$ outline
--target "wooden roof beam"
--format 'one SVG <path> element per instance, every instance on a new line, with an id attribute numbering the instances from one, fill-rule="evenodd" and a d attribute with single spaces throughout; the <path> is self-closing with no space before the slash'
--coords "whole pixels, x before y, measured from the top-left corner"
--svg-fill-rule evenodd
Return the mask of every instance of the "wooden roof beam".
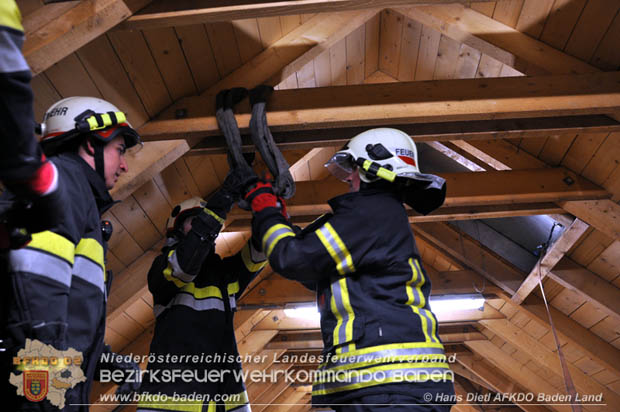
<path id="1" fill-rule="evenodd" d="M 455 2 L 470 3 L 470 0 L 375 0 L 371 2 L 355 0 L 333 0 L 329 1 L 321 0 L 273 1 L 256 1 L 244 0 L 240 1 L 222 0 L 211 0 L 207 7 L 198 8 L 195 1 L 176 1 L 172 4 L 167 0 L 154 1 L 151 6 L 126 21 L 120 28 L 125 29 L 147 29 L 234 20 L 275 16 L 314 13 L 329 13 L 370 8 L 396 7 L 404 5 L 419 4 L 442 4 Z"/>
<path id="2" fill-rule="evenodd" d="M 512 279 L 525 276 L 522 272 L 508 264 L 464 234 L 461 243 L 457 231 L 445 224 L 414 224 L 414 230 L 425 239 L 436 245 L 446 253 L 458 261 L 466 262 L 465 267 L 470 267 L 495 282 L 494 277 L 506 284 Z M 611 315 L 617 317 L 620 298 L 620 290 L 587 270 L 564 257 L 549 274 L 557 272 L 552 279 L 572 289 Z M 593 359 L 620 373 L 620 366 L 617 361 L 620 356 L 620 351 L 551 306 L 551 311 L 557 331 Z M 510 300 L 511 293 L 499 293 L 511 307 L 546 327 L 550 328 L 546 312 L 541 299 L 532 294 L 528 296 L 523 305 L 519 306 Z"/>
<path id="3" fill-rule="evenodd" d="M 493 58 L 523 73 L 536 76 L 544 73 L 551 74 L 592 73 L 599 70 L 580 60 L 554 48 L 498 21 L 459 4 L 424 6 L 397 9 L 398 12 L 438 31 L 444 35 L 457 41 L 468 45 Z"/>
<path id="4" fill-rule="evenodd" d="M 526 393 L 528 391 L 520 385 L 514 382 L 500 370 L 491 365 L 484 359 L 472 354 L 469 356 L 456 356 L 456 363 L 469 371 L 476 377 L 487 385 L 494 391 L 500 393 Z M 527 412 L 542 412 L 550 410 L 543 405 L 535 405 L 525 402 L 523 403 L 516 403 L 521 409 Z"/>
<path id="5" fill-rule="evenodd" d="M 578 264 L 568 257 L 563 257 L 547 275 L 556 282 L 580 295 L 610 316 L 614 317 L 616 320 L 620 320 L 620 289 L 615 286 L 584 267 Z"/>
<path id="6" fill-rule="evenodd" d="M 401 130 L 407 133 L 417 142 L 453 142 L 458 143 L 469 140 L 479 140 L 513 138 L 523 138 L 546 137 L 550 135 L 557 135 L 607 132 L 620 131 L 620 122 L 603 115 L 580 115 L 555 117 L 512 119 L 503 119 L 406 124 L 390 124 L 390 126 Z M 274 140 L 281 150 L 292 149 L 311 149 L 317 147 L 341 147 L 352 137 L 368 129 L 368 125 L 357 127 L 340 127 L 336 129 L 321 129 L 272 132 Z M 211 154 L 226 153 L 227 147 L 224 136 L 209 136 L 191 149 L 190 154 Z M 253 143 L 249 135 L 245 134 L 242 137 L 242 149 L 249 151 L 254 149 Z M 160 136 L 148 136 L 148 139 L 159 139 Z"/>
<path id="7" fill-rule="evenodd" d="M 514 382 L 528 391 L 536 394 L 541 393 L 552 395 L 557 394 L 560 389 L 555 387 L 523 365 L 519 364 L 515 359 L 495 345 L 490 341 L 472 341 L 465 343 L 466 347 L 487 361 L 507 375 Z M 571 407 L 557 404 L 549 405 L 549 407 L 558 412 L 571 412 Z"/>
<path id="8" fill-rule="evenodd" d="M 423 123 L 579 115 L 608 114 L 620 110 L 620 72 L 606 72 L 575 75 L 468 79 L 324 87 L 274 91 L 270 98 L 267 118 L 272 132 L 349 127 L 390 125 L 412 123 Z M 176 119 L 173 113 L 140 127 L 140 134 L 146 140 L 177 138 L 203 137 L 220 134 L 215 115 L 215 99 L 211 96 L 183 98 L 175 107 L 184 110 L 184 118 Z M 248 130 L 251 113 L 247 99 L 239 105 L 236 117 L 241 129 Z"/>
<path id="9" fill-rule="evenodd" d="M 551 306 L 550 310 L 556 330 L 561 340 L 565 340 L 574 345 L 584 352 L 588 357 L 604 366 L 614 372 L 620 375 L 620 365 L 617 360 L 620 359 L 620 350 L 616 348 L 596 335 L 568 316 Z M 540 325 L 550 329 L 547 311 L 542 299 L 533 294 L 527 297 L 524 302 L 520 305 L 515 304 L 507 294 L 499 294 L 510 308 L 511 311 L 515 311 Z"/>
<path id="10" fill-rule="evenodd" d="M 45 5 L 23 21 L 27 36 L 22 49 L 33 75 L 40 73 L 100 35 L 129 17 L 137 10 L 148 4 L 151 0 L 92 0 L 88 1 L 75 2 L 71 5 Z"/>
<path id="11" fill-rule="evenodd" d="M 508 142 L 498 140 L 488 141 L 473 141 L 465 142 L 461 147 L 472 155 L 496 169 L 507 170 L 525 168 L 541 168 L 550 167 L 546 163 L 522 150 Z M 611 200 L 605 199 L 597 201 L 573 201 L 561 202 L 557 204 L 581 220 L 614 239 L 620 240 L 620 206 Z"/>
<path id="12" fill-rule="evenodd" d="M 516 303 L 520 305 L 536 286 L 541 282 L 553 268 L 578 241 L 590 226 L 578 219 L 575 220 L 552 245 L 548 245 L 549 247 L 544 256 L 539 260 L 523 282 L 511 299 Z"/>
<path id="13" fill-rule="evenodd" d="M 571 199 L 587 199 L 607 197 L 608 193 L 582 178 L 562 168 L 533 169 L 532 170 L 449 173 L 439 173 L 447 182 L 446 200 L 440 209 L 427 216 L 421 216 L 409 208 L 410 222 L 422 222 L 491 217 L 521 216 L 525 215 L 556 213 L 562 209 L 551 203 Z M 331 198 L 347 191 L 346 185 L 332 177 L 319 181 L 297 182 L 296 196 L 287 202 L 288 210 L 295 224 L 303 224 L 313 221 L 318 215 L 330 211 L 327 201 Z M 226 230 L 231 231 L 249 230 L 251 216 L 248 211 L 236 210 L 230 214 Z"/>
<path id="14" fill-rule="evenodd" d="M 481 320 L 480 323 L 494 333 L 513 345 L 518 348 L 528 348 L 527 352 L 535 362 L 553 372 L 559 376 L 563 376 L 562 368 L 556 351 L 549 348 L 532 337 L 526 332 L 506 319 L 492 320 Z M 603 401 L 611 411 L 620 409 L 620 396 L 603 385 L 596 381 L 574 365 L 568 361 L 568 366 L 572 378 L 579 393 L 588 394 L 596 394 L 603 393 Z"/>

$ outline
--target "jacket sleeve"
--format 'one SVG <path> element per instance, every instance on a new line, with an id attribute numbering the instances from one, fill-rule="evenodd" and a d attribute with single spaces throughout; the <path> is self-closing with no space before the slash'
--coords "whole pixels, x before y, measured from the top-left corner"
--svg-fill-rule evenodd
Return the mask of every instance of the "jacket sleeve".
<path id="1" fill-rule="evenodd" d="M 264 254 L 256 249 L 253 245 L 252 239 L 250 239 L 239 252 L 232 256 L 227 257 L 221 260 L 221 267 L 226 280 L 227 288 L 229 296 L 234 296 L 236 300 L 239 299 L 249 284 L 261 270 L 265 267 L 268 262 Z"/>
<path id="2" fill-rule="evenodd" d="M 214 254 L 214 240 L 221 227 L 221 222 L 207 210 L 194 218 L 192 228 L 187 235 L 174 245 L 164 248 L 161 255 L 156 258 L 152 265 L 148 275 L 149 290 L 153 295 L 155 303 L 165 305 L 171 300 L 178 291 L 193 281 L 200 272 L 203 264 L 210 254 Z"/>
<path id="3" fill-rule="evenodd" d="M 299 281 L 307 287 L 314 289 L 313 285 L 336 274 L 345 275 L 354 271 L 354 267 L 349 249 L 334 228 L 338 216 L 327 216 L 317 224 L 313 224 L 312 230 L 305 230 L 296 234 L 290 223 L 274 208 L 267 208 L 253 216 L 253 230 L 258 231 L 262 240 L 262 246 L 274 271 L 290 279 Z"/>
<path id="4" fill-rule="evenodd" d="M 20 12 L 14 0 L 5 0 L 0 3 L 0 54 L 2 62 L 0 68 L 0 125 L 0 178 L 3 182 L 22 181 L 29 179 L 42 164 L 42 153 L 34 134 L 33 94 L 30 86 L 31 76 L 29 68 L 21 50 L 24 38 Z"/>

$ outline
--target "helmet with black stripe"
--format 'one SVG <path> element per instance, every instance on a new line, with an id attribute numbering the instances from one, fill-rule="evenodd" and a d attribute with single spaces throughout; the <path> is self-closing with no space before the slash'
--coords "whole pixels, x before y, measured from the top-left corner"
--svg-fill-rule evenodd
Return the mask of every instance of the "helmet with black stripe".
<path id="1" fill-rule="evenodd" d="M 354 172 L 359 173 L 360 180 L 366 184 L 384 181 L 393 183 L 402 195 L 403 201 L 422 214 L 427 214 L 443 204 L 446 191 L 445 180 L 441 177 L 420 172 L 416 145 L 409 135 L 397 129 L 389 128 L 376 128 L 362 132 L 354 137 L 325 164 L 331 174 L 343 181 L 349 179 Z"/>
<path id="2" fill-rule="evenodd" d="M 39 131 L 42 137 L 40 142 L 46 155 L 50 156 L 64 151 L 73 142 L 77 139 L 89 137 L 104 144 L 109 142 L 121 134 L 124 138 L 126 149 L 142 143 L 138 134 L 127 120 L 126 115 L 111 103 L 99 98 L 77 96 L 63 99 L 52 105 L 46 112 Z"/>

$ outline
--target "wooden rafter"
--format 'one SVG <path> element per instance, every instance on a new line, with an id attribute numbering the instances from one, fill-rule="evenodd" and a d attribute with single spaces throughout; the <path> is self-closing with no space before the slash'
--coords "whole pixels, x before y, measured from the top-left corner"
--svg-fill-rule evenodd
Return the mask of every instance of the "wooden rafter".
<path id="1" fill-rule="evenodd" d="M 267 119 L 273 131 L 287 131 L 362 126 L 372 126 L 411 123 L 563 116 L 612 113 L 620 109 L 620 72 L 570 75 L 481 79 L 439 80 L 435 81 L 324 87 L 274 91 L 269 101 Z M 201 137 L 219 134 L 215 113 L 215 102 L 212 96 L 183 98 L 175 107 L 184 109 L 185 117 L 177 120 L 173 116 L 150 122 L 140 128 L 140 133 L 145 140 L 168 138 L 180 138 Z M 248 105 L 239 104 L 237 120 L 241 129 L 248 129 L 251 112 Z"/>
<path id="2" fill-rule="evenodd" d="M 478 157 L 493 166 L 504 170 L 525 168 L 539 168 L 550 167 L 546 163 L 511 144 L 503 141 L 468 141 L 463 147 L 473 155 Z M 601 200 L 595 203 L 584 201 L 569 202 L 563 203 L 567 211 L 586 223 L 616 240 L 620 240 L 620 223 L 618 217 L 620 207 L 611 200 Z"/>
<path id="3" fill-rule="evenodd" d="M 558 375 L 563 377 L 563 373 L 557 353 L 543 344 L 536 340 L 527 333 L 506 319 L 499 320 L 482 320 L 480 323 L 505 340 L 517 347 L 528 348 L 528 353 L 534 361 Z M 604 404 L 605 402 L 611 410 L 616 410 L 620 408 L 620 396 L 603 385 L 599 383 L 572 364 L 568 362 L 568 367 L 570 371 L 572 378 L 579 393 L 588 394 L 596 394 L 603 393 Z"/>
<path id="4" fill-rule="evenodd" d="M 580 295 L 593 304 L 605 313 L 613 317 L 617 320 L 620 320 L 620 289 L 611 284 L 588 269 L 580 265 L 567 257 L 563 257 L 547 275 L 556 282 Z"/>
<path id="5" fill-rule="evenodd" d="M 506 376 L 504 372 L 494 367 L 482 358 L 473 355 L 457 356 L 456 359 L 457 363 L 465 368 L 472 373 L 486 384 L 490 386 L 495 392 L 502 393 L 525 393 L 528 391 L 521 386 L 511 381 L 510 377 Z M 540 405 L 533 405 L 525 401 L 520 403 L 516 403 L 521 409 L 527 412 L 541 412 L 548 411 L 548 408 Z"/>
<path id="6" fill-rule="evenodd" d="M 607 196 L 604 190 L 598 189 L 588 181 L 562 168 L 556 169 L 547 168 L 529 171 L 479 172 L 449 173 L 439 174 L 447 180 L 447 192 L 445 204 L 430 216 L 421 216 L 412 210 L 408 210 L 411 222 L 424 222 L 463 219 L 473 219 L 485 217 L 501 217 L 556 213 L 562 210 L 552 203 L 569 198 L 579 198 L 583 199 Z M 319 181 L 298 182 L 296 196 L 288 201 L 288 210 L 295 223 L 303 225 L 313 221 L 317 216 L 330 210 L 327 201 L 334 196 L 347 192 L 346 185 L 332 178 Z M 251 215 L 247 212 L 237 210 L 229 215 L 226 231 L 249 231 Z"/>
<path id="7" fill-rule="evenodd" d="M 477 140 L 515 138 L 525 138 L 546 137 L 550 135 L 566 135 L 584 133 L 620 131 L 620 123 L 604 115 L 585 115 L 583 116 L 568 116 L 545 118 L 503 119 L 472 121 L 408 124 L 390 124 L 390 126 L 408 133 L 416 142 L 424 142 Z M 364 127 L 340 127 L 336 130 L 330 129 L 322 129 L 274 132 L 273 136 L 276 143 L 281 150 L 292 149 L 309 149 L 317 147 L 342 147 L 351 137 L 368 129 L 365 125 Z M 210 154 L 225 153 L 227 148 L 224 137 L 213 136 L 192 147 L 190 154 Z M 251 150 L 253 146 L 251 139 L 248 135 L 242 135 L 242 149 Z"/>
<path id="8" fill-rule="evenodd" d="M 560 339 L 567 341 L 584 352 L 590 359 L 601 364 L 620 375 L 620 365 L 617 361 L 620 357 L 620 350 L 619 350 L 596 335 L 565 314 L 551 306 L 550 310 L 557 333 L 558 332 Z M 550 328 L 548 316 L 543 300 L 532 293 L 521 305 L 516 305 L 506 294 L 500 294 L 511 310 L 529 319 L 546 328 Z"/>
<path id="9" fill-rule="evenodd" d="M 187 1 L 176 1 L 172 4 L 166 0 L 161 0 L 154 3 L 142 12 L 134 16 L 122 25 L 121 29 L 146 29 L 233 20 L 298 14 L 319 13 L 329 13 L 370 8 L 394 7 L 415 4 L 438 4 L 456 2 L 469 3 L 470 0 L 376 0 L 372 1 L 346 0 L 329 0 L 265 1 L 240 1 L 222 0 L 210 1 L 207 7 L 197 8 L 195 2 Z"/>
<path id="10" fill-rule="evenodd" d="M 511 356 L 489 341 L 473 341 L 465 343 L 466 347 L 487 361 L 491 363 L 497 368 L 502 371 L 516 383 L 530 392 L 538 394 L 543 393 L 549 395 L 557 394 L 560 389 L 555 387 L 545 380 L 524 366 L 518 363 Z M 558 412 L 571 412 L 571 407 L 554 404 L 549 407 Z"/>
<path id="11" fill-rule="evenodd" d="M 580 60 L 554 48 L 509 26 L 475 11 L 458 4 L 423 6 L 397 9 L 401 14 L 420 22 L 461 43 L 468 45 L 493 58 L 519 71 L 530 75 L 551 74 L 588 73 L 597 72 L 597 69 Z"/>
<path id="12" fill-rule="evenodd" d="M 27 31 L 23 51 L 33 74 L 40 73 L 100 35 L 132 15 L 137 10 L 148 4 L 151 0 L 90 0 L 75 3 L 74 5 L 52 5 L 44 6 L 32 16 L 33 22 L 25 21 L 24 26 Z"/>
<path id="13" fill-rule="evenodd" d="M 522 303 L 531 292 L 544 278 L 553 268 L 576 243 L 587 230 L 590 226 L 576 218 L 572 225 L 564 231 L 560 237 L 550 246 L 545 255 L 541 258 L 530 272 L 512 298 L 514 302 L 518 304 Z"/>

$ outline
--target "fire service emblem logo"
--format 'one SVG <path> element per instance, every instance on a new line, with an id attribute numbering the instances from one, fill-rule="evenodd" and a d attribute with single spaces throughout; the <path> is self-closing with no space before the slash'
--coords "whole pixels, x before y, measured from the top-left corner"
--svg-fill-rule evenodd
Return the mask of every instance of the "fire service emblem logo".
<path id="1" fill-rule="evenodd" d="M 24 396 L 29 400 L 33 402 L 38 402 L 43 400 L 48 393 L 48 370 L 26 370 L 23 374 L 23 386 Z"/>

